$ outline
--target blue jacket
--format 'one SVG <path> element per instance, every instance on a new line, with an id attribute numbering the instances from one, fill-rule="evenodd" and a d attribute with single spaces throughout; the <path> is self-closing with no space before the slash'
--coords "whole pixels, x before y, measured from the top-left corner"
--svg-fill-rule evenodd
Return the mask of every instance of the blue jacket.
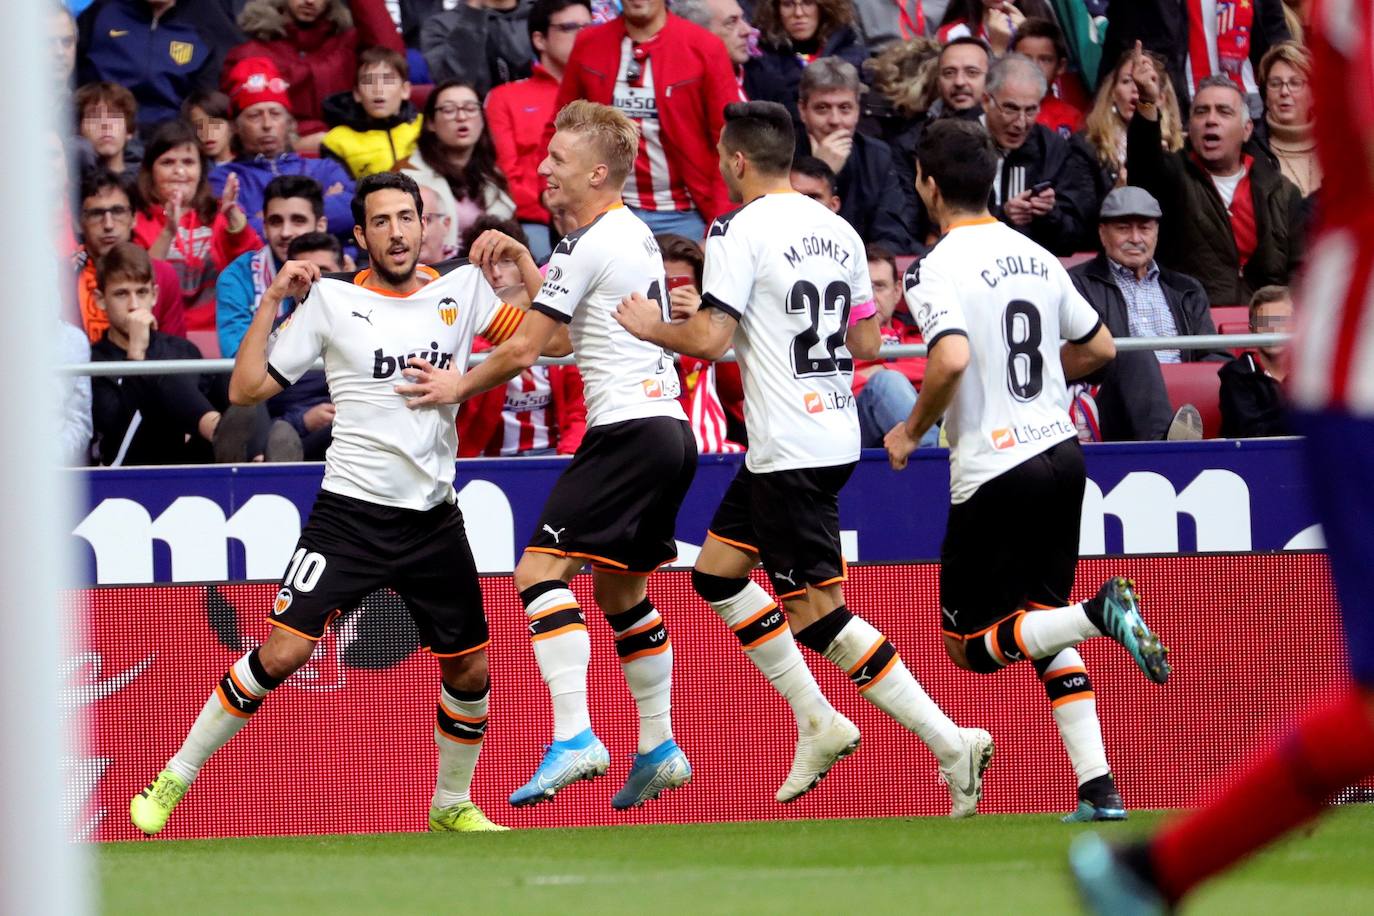
<path id="1" fill-rule="evenodd" d="M 179 116 L 181 101 L 194 90 L 216 88 L 223 57 L 228 48 L 244 40 L 244 36 L 219 3 L 185 2 L 174 5 L 155 24 L 146 0 L 96 0 L 78 19 L 78 74 L 80 83 L 103 80 L 123 85 L 133 93 L 138 105 L 137 121 L 141 129 Z"/>
<path id="2" fill-rule="evenodd" d="M 345 167 L 336 161 L 328 159 L 305 159 L 290 151 L 273 158 L 261 156 L 241 158 L 213 167 L 208 180 L 217 199 L 230 172 L 237 173 L 239 180 L 239 202 L 254 229 L 263 238 L 262 212 L 265 187 L 277 175 L 305 175 L 315 179 L 325 192 L 324 207 L 328 232 L 351 240 L 351 231 L 354 224 L 351 207 L 355 184 Z M 342 185 L 342 191 L 331 195 L 326 192 L 335 184 Z"/>
<path id="3" fill-rule="evenodd" d="M 222 357 L 234 358 L 259 304 L 252 279 L 251 261 L 255 253 L 250 252 L 237 257 L 219 274 L 216 291 L 216 322 Z M 331 399 L 323 371 L 311 370 L 304 374 L 297 382 L 269 400 L 268 405 L 271 417 L 287 420 L 302 438 L 307 435 L 303 416 L 312 408 Z M 284 301 L 284 312 L 287 316 L 295 309 L 294 299 Z M 280 268 L 273 257 L 275 268 Z"/>

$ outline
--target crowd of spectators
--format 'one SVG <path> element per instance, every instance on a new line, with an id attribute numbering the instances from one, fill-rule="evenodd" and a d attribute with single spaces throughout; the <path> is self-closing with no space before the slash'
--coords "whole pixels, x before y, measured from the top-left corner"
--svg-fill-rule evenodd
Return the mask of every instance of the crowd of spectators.
<path id="1" fill-rule="evenodd" d="M 864 239 L 886 341 L 920 342 L 901 297 L 901 272 L 940 238 L 914 190 L 913 152 L 928 124 L 945 117 L 982 122 L 1002 157 L 990 203 L 995 216 L 1075 265 L 1073 279 L 1116 336 L 1214 333 L 1213 308 L 1248 305 L 1252 329 L 1285 328 L 1293 307 L 1285 289 L 1300 265 L 1322 178 L 1313 150 L 1311 59 L 1301 40 L 1306 4 L 1296 0 L 979 0 L 50 0 L 53 79 L 71 105 L 60 143 L 68 204 L 58 212 L 59 244 L 73 265 L 63 313 L 63 352 L 73 360 L 233 355 L 265 288 L 288 257 L 308 257 L 335 271 L 356 266 L 349 204 L 356 180 L 379 171 L 405 171 L 423 188 L 426 262 L 461 256 L 479 228 L 497 226 L 525 240 L 541 263 L 571 225 L 546 205 L 539 170 L 556 110 L 577 97 L 617 106 L 638 123 L 642 140 L 624 202 L 660 236 L 676 307 L 700 298 L 700 243 L 712 219 L 730 209 L 715 150 L 725 104 L 744 98 L 777 100 L 794 114 L 797 142 L 792 185 L 842 215 Z M 323 378 L 311 376 L 262 410 L 240 419 L 224 402 L 214 375 L 159 382 L 76 384 L 66 454 L 73 463 L 152 463 L 323 455 L 333 414 Z M 1095 396 L 1094 439 L 1159 439 L 1176 426 L 1166 367 L 1173 362 L 1217 362 L 1224 435 L 1282 435 L 1280 351 L 1267 348 L 1239 354 L 1193 351 L 1126 352 L 1078 393 Z M 574 371 L 534 369 L 464 413 L 471 454 L 566 453 L 580 440 L 580 383 Z M 744 447 L 736 368 L 687 362 L 680 369 L 704 452 Z M 921 359 L 859 364 L 853 382 L 867 445 L 910 408 L 923 379 Z"/>

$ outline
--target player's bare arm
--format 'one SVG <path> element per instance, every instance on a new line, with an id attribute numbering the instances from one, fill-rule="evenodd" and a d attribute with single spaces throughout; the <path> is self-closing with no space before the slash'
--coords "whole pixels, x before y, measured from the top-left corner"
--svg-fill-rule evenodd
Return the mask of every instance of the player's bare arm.
<path id="1" fill-rule="evenodd" d="M 395 386 L 396 392 L 408 399 L 407 406 L 413 409 L 460 403 L 478 394 L 505 383 L 533 365 L 563 326 L 558 322 L 539 311 L 529 311 L 512 337 L 491 351 L 480 365 L 464 374 L 450 369 L 438 369 L 426 360 L 412 357 L 402 374 L 412 382 Z"/>
<path id="2" fill-rule="evenodd" d="M 238 405 L 254 405 L 279 393 L 284 388 L 268 373 L 267 348 L 269 338 L 282 301 L 288 298 L 294 298 L 303 303 L 312 286 L 321 276 L 319 267 L 311 261 L 298 260 L 285 263 L 263 296 L 257 311 L 239 349 L 230 381 L 229 394 L 231 403 Z"/>
<path id="3" fill-rule="evenodd" d="M 1065 342 L 1061 347 L 1061 360 L 1066 380 L 1071 381 L 1085 377 L 1110 362 L 1116 356 L 1116 346 L 1105 324 L 1100 326 L 1089 340 L 1080 344 Z"/>
<path id="4" fill-rule="evenodd" d="M 638 292 L 623 299 L 615 314 L 617 321 L 633 336 L 679 354 L 714 361 L 720 359 L 729 348 L 738 321 L 719 308 L 702 308 L 685 321 L 670 323 L 663 320 L 661 306 Z"/>
<path id="5" fill-rule="evenodd" d="M 879 358 L 882 341 L 879 325 L 878 316 L 874 314 L 855 323 L 848 328 L 846 339 L 846 345 L 854 358 L 862 360 L 873 360 Z"/>
<path id="6" fill-rule="evenodd" d="M 909 418 L 888 432 L 884 440 L 891 466 L 900 471 L 906 467 L 910 454 L 915 450 L 922 437 L 946 411 L 953 399 L 970 359 L 968 340 L 965 335 L 950 333 L 936 340 L 929 353 L 924 382 Z"/>
<path id="7" fill-rule="evenodd" d="M 468 253 L 469 261 L 487 272 L 497 261 L 512 260 L 517 263 L 528 300 L 524 303 L 510 303 L 524 307 L 533 302 L 539 292 L 543 282 L 538 266 L 529 250 L 513 238 L 497 230 L 486 230 L 474 241 Z"/>

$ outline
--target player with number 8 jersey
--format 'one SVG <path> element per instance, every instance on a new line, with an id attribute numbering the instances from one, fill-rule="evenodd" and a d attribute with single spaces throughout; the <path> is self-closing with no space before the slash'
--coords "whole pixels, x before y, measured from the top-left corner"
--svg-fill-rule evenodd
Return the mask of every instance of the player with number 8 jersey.
<path id="1" fill-rule="evenodd" d="M 1066 378 L 1080 378 L 1114 358 L 1115 346 L 1096 312 L 1077 292 L 1059 261 L 1042 247 L 988 214 L 987 203 L 997 166 L 997 154 L 984 128 L 976 122 L 942 121 L 926 132 L 916 153 L 917 190 L 944 233 L 934 249 L 905 273 L 905 298 L 930 348 L 924 384 L 910 417 L 885 438 L 892 466 L 900 471 L 923 434 L 943 414 L 950 444 L 951 504 L 941 556 L 940 601 L 945 647 L 957 666 L 989 674 L 1018 661 L 1031 660 L 1044 685 L 1078 781 L 1077 806 L 1064 820 L 1123 820 L 1127 814 L 1108 765 L 1091 686 L 1077 644 L 1089 638 L 1108 635 L 1124 645 L 1147 678 L 1161 684 L 1169 675 L 1163 647 L 1141 618 L 1132 582 L 1110 578 L 1092 600 L 1069 604 L 1078 554 L 1080 519 L 1086 479 L 1082 450 L 1067 412 Z"/>

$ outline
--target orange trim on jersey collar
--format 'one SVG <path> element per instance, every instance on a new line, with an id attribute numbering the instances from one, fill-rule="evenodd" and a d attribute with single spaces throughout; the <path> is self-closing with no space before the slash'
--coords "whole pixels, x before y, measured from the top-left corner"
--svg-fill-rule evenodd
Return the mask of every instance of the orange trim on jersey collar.
<path id="1" fill-rule="evenodd" d="M 960 220 L 950 224 L 947 228 L 946 232 L 959 228 L 970 226 L 990 224 L 1000 222 L 997 218 L 990 215 L 985 217 Z"/>
<path id="2" fill-rule="evenodd" d="M 353 281 L 355 285 L 362 287 L 370 291 L 394 298 L 406 298 L 423 288 L 427 283 L 439 278 L 439 273 L 433 268 L 427 265 L 417 265 L 417 273 L 426 275 L 428 279 L 418 287 L 408 293 L 402 293 L 369 285 L 367 281 L 371 278 L 373 272 L 371 268 L 360 270 L 355 276 Z"/>
<path id="3" fill-rule="evenodd" d="M 616 209 L 620 209 L 625 207 L 623 200 L 619 200 L 610 204 L 597 214 L 599 216 Z"/>

